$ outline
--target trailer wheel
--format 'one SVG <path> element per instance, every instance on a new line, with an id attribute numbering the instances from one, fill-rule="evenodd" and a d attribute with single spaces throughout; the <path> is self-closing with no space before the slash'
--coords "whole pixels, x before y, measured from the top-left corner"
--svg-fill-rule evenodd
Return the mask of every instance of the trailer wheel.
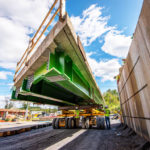
<path id="1" fill-rule="evenodd" d="M 69 128 L 68 125 L 69 118 L 65 118 L 65 129 Z"/>
<path id="2" fill-rule="evenodd" d="M 80 125 L 80 118 L 75 118 L 75 128 L 78 128 Z"/>
<path id="3" fill-rule="evenodd" d="M 59 126 L 59 122 L 60 118 L 57 118 L 55 122 L 55 128 L 57 129 L 61 128 Z"/>
<path id="4" fill-rule="evenodd" d="M 102 129 L 105 129 L 105 120 L 103 116 L 101 119 L 101 125 Z"/>
<path id="5" fill-rule="evenodd" d="M 96 119 L 96 124 L 98 129 L 100 129 L 100 118 L 98 116 Z"/>
<path id="6" fill-rule="evenodd" d="M 69 129 L 75 128 L 75 120 L 73 118 L 69 118 L 68 125 Z"/>
<path id="7" fill-rule="evenodd" d="M 53 129 L 56 129 L 55 123 L 57 118 L 54 118 L 52 122 L 52 125 Z"/>
<path id="8" fill-rule="evenodd" d="M 85 124 L 85 128 L 88 129 L 90 128 L 90 123 L 89 118 L 86 118 Z"/>
<path id="9" fill-rule="evenodd" d="M 103 117 L 97 117 L 96 121 L 97 125 L 97 128 L 100 129 L 105 129 L 105 121 Z"/>
<path id="10" fill-rule="evenodd" d="M 81 123 L 82 129 L 85 129 L 85 118 L 82 118 Z"/>

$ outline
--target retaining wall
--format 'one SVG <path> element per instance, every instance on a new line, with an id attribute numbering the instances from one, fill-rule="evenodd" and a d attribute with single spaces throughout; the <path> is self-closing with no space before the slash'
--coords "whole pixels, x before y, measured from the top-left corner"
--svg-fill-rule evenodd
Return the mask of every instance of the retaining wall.
<path id="1" fill-rule="evenodd" d="M 120 99 L 122 111 L 122 114 L 125 125 L 126 124 L 130 127 L 136 132 L 150 141 L 150 0 L 144 0 L 141 12 L 136 28 L 131 45 L 129 51 L 128 55 L 126 59 L 125 63 L 121 69 L 120 67 L 120 79 L 118 83 L 118 88 Z"/>

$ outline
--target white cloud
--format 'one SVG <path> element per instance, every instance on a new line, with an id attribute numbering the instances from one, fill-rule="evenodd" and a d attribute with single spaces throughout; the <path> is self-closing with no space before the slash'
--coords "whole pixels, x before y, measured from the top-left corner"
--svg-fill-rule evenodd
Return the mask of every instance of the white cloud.
<path id="1" fill-rule="evenodd" d="M 102 37 L 103 39 L 102 35 L 106 35 L 104 37 L 104 45 L 102 46 L 102 50 L 107 53 L 114 56 L 121 57 L 126 57 L 127 53 L 128 53 L 129 47 L 131 43 L 131 37 L 129 36 L 125 36 L 121 31 L 117 30 L 117 27 L 115 26 L 109 26 L 108 23 L 110 17 L 107 16 L 105 17 L 102 16 L 102 7 L 99 7 L 95 4 L 93 4 L 87 9 L 83 11 L 82 16 L 83 17 L 77 16 L 71 16 L 71 20 L 73 24 L 78 35 L 79 35 L 84 46 L 89 46 L 92 42 L 101 37 L 101 40 L 98 41 L 101 43 L 103 42 Z"/>
<path id="2" fill-rule="evenodd" d="M 129 48 L 129 47 L 131 43 L 131 36 L 126 36 L 122 34 L 120 34 L 122 33 L 116 30 L 112 30 L 108 32 L 105 36 L 104 41 L 104 45 L 102 46 L 102 50 L 107 53 L 114 56 L 125 58 L 127 55 Z"/>
<path id="3" fill-rule="evenodd" d="M 10 99 L 10 95 L 0 95 L 0 101 L 9 100 Z"/>
<path id="4" fill-rule="evenodd" d="M 108 81 L 106 80 L 112 81 L 114 80 L 114 76 L 115 76 L 119 73 L 119 69 L 121 66 L 119 63 L 118 59 L 112 59 L 105 61 L 99 61 L 99 62 L 97 61 L 93 58 L 91 58 L 91 55 L 93 55 L 93 53 L 87 53 L 87 58 L 90 65 L 94 74 L 96 77 L 100 77 L 102 78 L 102 82 Z"/>
<path id="5" fill-rule="evenodd" d="M 37 29 L 39 26 L 42 20 L 45 16 L 45 15 L 48 11 L 49 10 L 49 6 L 53 3 L 53 0 L 49 1 L 50 0 L 42 0 L 44 1 L 38 0 L 7 0 L 3 1 L 0 1 L 0 16 L 7 17 L 5 18 L 10 18 L 12 20 L 21 24 L 26 27 L 30 27 L 32 29 Z"/>
<path id="6" fill-rule="evenodd" d="M 15 70 L 16 66 L 16 61 L 17 59 L 13 61 L 15 62 L 12 62 L 7 59 L 7 60 L 0 61 L 0 67 L 8 69 Z"/>
<path id="7" fill-rule="evenodd" d="M 0 96 L 0 108 L 4 108 L 5 104 L 5 100 L 6 100 L 5 96 L 1 95 Z"/>
<path id="8" fill-rule="evenodd" d="M 29 38 L 29 34 L 30 34 L 36 31 L 49 9 L 49 7 L 53 2 L 53 0 L 49 1 L 50 0 L 42 0 L 44 1 L 38 0 L 4 0 L 0 0 L 0 35 L 1 33 L 0 40 L 0 55 L 1 53 L 0 62 L 0 67 L 5 68 L 12 69 L 14 70 L 16 66 L 16 62 L 19 60 L 26 49 L 28 45 Z"/>
<path id="9" fill-rule="evenodd" d="M 12 74 L 14 73 L 5 71 L 0 71 L 0 79 L 7 79 L 8 74 L 10 76 L 14 75 Z"/>
<path id="10" fill-rule="evenodd" d="M 4 101 L 8 100 L 9 101 L 11 96 L 9 95 L 0 95 L 0 108 L 4 108 L 6 104 L 6 102 Z"/>
<path id="11" fill-rule="evenodd" d="M 8 83 L 8 86 L 13 86 L 15 84 L 13 83 Z"/>
<path id="12" fill-rule="evenodd" d="M 5 100 L 5 96 L 1 95 L 0 96 L 0 100 Z"/>
<path id="13" fill-rule="evenodd" d="M 95 4 L 93 4 L 87 9 L 83 11 L 82 16 L 83 17 L 77 16 L 71 16 L 71 20 L 77 33 L 80 37 L 84 46 L 88 46 L 89 45 L 99 37 L 106 32 L 114 28 L 107 25 L 107 24 L 109 17 L 103 17 L 102 14 L 102 7 L 99 7 Z"/>
<path id="14" fill-rule="evenodd" d="M 0 66 L 5 68 L 14 69 L 16 65 L 16 63 L 21 56 L 22 54 L 25 50 L 26 49 L 29 37 L 27 35 L 28 32 L 26 28 L 25 28 L 21 25 L 17 23 L 13 22 L 13 21 L 3 17 L 0 17 L 0 32 L 2 36 L 0 36 L 0 51 L 1 55 L 0 60 Z"/>

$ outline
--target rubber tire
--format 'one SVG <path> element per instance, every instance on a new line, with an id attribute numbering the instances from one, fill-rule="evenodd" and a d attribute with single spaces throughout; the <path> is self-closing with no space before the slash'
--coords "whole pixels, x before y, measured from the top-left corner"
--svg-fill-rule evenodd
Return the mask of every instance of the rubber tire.
<path id="1" fill-rule="evenodd" d="M 57 118 L 55 122 L 55 128 L 57 129 L 61 128 L 59 126 L 59 122 L 60 118 Z"/>
<path id="2" fill-rule="evenodd" d="M 104 117 L 101 117 L 101 128 L 104 129 L 105 129 L 105 121 Z"/>
<path id="3" fill-rule="evenodd" d="M 69 118 L 65 118 L 65 129 L 68 129 L 69 128 L 68 124 Z"/>
<path id="4" fill-rule="evenodd" d="M 53 129 L 56 129 L 55 124 L 57 118 L 54 118 L 52 122 L 52 125 Z"/>
<path id="5" fill-rule="evenodd" d="M 85 129 L 85 118 L 82 118 L 81 123 L 82 130 L 83 129 Z"/>
<path id="6" fill-rule="evenodd" d="M 97 124 L 97 128 L 100 129 L 105 129 L 105 121 L 103 117 L 97 117 L 96 120 Z"/>
<path id="7" fill-rule="evenodd" d="M 68 125 L 69 129 L 71 129 L 75 128 L 75 122 L 74 118 L 69 118 Z M 74 123 L 72 126 L 73 121 Z"/>
<path id="8" fill-rule="evenodd" d="M 74 118 L 75 120 L 75 128 L 79 128 L 80 124 L 80 118 Z M 77 123 L 78 123 L 78 124 L 77 125 Z"/>
<path id="9" fill-rule="evenodd" d="M 100 122 L 100 118 L 98 116 L 96 119 L 97 129 L 100 129 L 101 126 Z"/>
<path id="10" fill-rule="evenodd" d="M 86 118 L 85 123 L 85 128 L 88 129 L 90 128 L 90 123 L 89 118 Z"/>

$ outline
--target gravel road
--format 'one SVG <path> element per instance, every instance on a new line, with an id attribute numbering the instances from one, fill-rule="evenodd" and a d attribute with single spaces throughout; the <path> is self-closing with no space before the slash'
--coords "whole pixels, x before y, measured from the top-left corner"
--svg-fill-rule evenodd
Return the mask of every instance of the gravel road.
<path id="1" fill-rule="evenodd" d="M 0 150 L 44 150 L 42 149 L 49 150 L 58 150 L 56 149 L 65 150 L 117 150 L 130 150 L 139 149 L 143 143 L 143 145 L 144 145 L 146 141 L 138 136 L 127 128 L 127 129 L 118 128 L 118 124 L 113 124 L 111 130 L 106 130 L 88 129 L 90 130 L 82 129 L 61 129 L 53 130 L 52 127 L 47 127 L 39 129 L 33 130 L 20 134 L 7 137 L 1 137 L 0 140 Z"/>

